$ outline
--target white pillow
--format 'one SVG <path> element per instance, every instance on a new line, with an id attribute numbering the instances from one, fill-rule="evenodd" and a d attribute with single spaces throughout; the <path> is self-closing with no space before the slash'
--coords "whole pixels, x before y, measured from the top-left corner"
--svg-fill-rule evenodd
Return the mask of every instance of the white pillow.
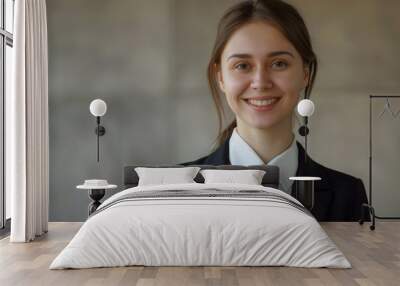
<path id="1" fill-rule="evenodd" d="M 193 179 L 195 178 L 200 169 L 199 167 L 192 167 L 170 168 L 154 168 L 140 167 L 136 167 L 135 170 L 138 174 L 139 178 L 138 186 L 153 185 L 171 184 L 175 184 L 196 183 Z"/>
<path id="2" fill-rule="evenodd" d="M 262 179 L 266 172 L 262 170 L 228 170 L 208 169 L 199 171 L 205 179 L 205 183 L 227 183 L 244 184 L 257 185 L 261 185 Z"/>

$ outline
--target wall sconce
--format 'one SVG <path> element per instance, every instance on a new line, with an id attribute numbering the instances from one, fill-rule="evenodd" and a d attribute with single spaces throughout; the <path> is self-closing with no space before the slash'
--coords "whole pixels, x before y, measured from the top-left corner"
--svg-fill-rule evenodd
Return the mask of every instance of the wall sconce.
<path id="1" fill-rule="evenodd" d="M 95 134 L 97 135 L 97 162 L 99 162 L 99 136 L 103 136 L 105 133 L 105 129 L 104 127 L 100 125 L 100 117 L 104 115 L 105 114 L 107 110 L 107 106 L 105 102 L 103 100 L 99 99 L 94 99 L 90 104 L 90 108 L 89 108 L 92 115 L 96 117 L 97 126 L 95 130 Z"/>
<path id="2" fill-rule="evenodd" d="M 299 102 L 297 106 L 297 110 L 300 115 L 304 117 L 304 125 L 299 128 L 299 133 L 300 135 L 305 137 L 305 166 L 307 166 L 307 135 L 309 134 L 308 121 L 308 117 L 310 117 L 314 112 L 315 108 L 314 104 L 311 100 L 307 99 L 304 99 Z"/>

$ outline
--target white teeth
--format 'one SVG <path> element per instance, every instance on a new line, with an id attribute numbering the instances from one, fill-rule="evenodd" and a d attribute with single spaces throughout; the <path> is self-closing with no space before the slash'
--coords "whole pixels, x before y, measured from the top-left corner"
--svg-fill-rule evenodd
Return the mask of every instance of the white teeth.
<path id="1" fill-rule="evenodd" d="M 266 106 L 276 102 L 279 99 L 275 98 L 272 98 L 274 99 L 262 100 L 258 100 L 250 99 L 248 100 L 250 104 L 258 106 Z"/>

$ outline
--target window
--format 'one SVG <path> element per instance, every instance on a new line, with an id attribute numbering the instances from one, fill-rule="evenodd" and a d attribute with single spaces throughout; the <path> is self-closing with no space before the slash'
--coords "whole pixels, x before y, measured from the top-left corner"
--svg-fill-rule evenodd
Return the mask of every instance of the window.
<path id="1" fill-rule="evenodd" d="M 0 57 L 1 61 L 0 70 L 0 228 L 4 229 L 7 220 L 11 217 L 10 204 L 10 194 L 6 192 L 5 184 L 4 180 L 5 176 L 4 161 L 5 149 L 5 130 L 4 126 L 5 102 L 6 95 L 11 92 L 11 73 L 13 62 L 13 57 L 12 50 L 13 46 L 14 14 L 14 0 L 0 0 Z"/>

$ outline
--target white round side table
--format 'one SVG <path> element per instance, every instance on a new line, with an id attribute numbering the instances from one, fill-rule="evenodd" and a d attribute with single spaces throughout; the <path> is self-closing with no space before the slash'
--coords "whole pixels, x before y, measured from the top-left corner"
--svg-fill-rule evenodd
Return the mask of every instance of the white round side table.
<path id="1" fill-rule="evenodd" d="M 85 180 L 85 184 L 76 186 L 77 189 L 87 190 L 89 196 L 92 200 L 88 207 L 88 215 L 90 216 L 99 207 L 101 203 L 100 200 L 104 197 L 106 189 L 107 190 L 116 189 L 118 185 L 108 184 L 106 180 Z M 99 181 L 103 181 L 100 184 Z M 94 183 L 92 182 L 95 181 Z"/>

